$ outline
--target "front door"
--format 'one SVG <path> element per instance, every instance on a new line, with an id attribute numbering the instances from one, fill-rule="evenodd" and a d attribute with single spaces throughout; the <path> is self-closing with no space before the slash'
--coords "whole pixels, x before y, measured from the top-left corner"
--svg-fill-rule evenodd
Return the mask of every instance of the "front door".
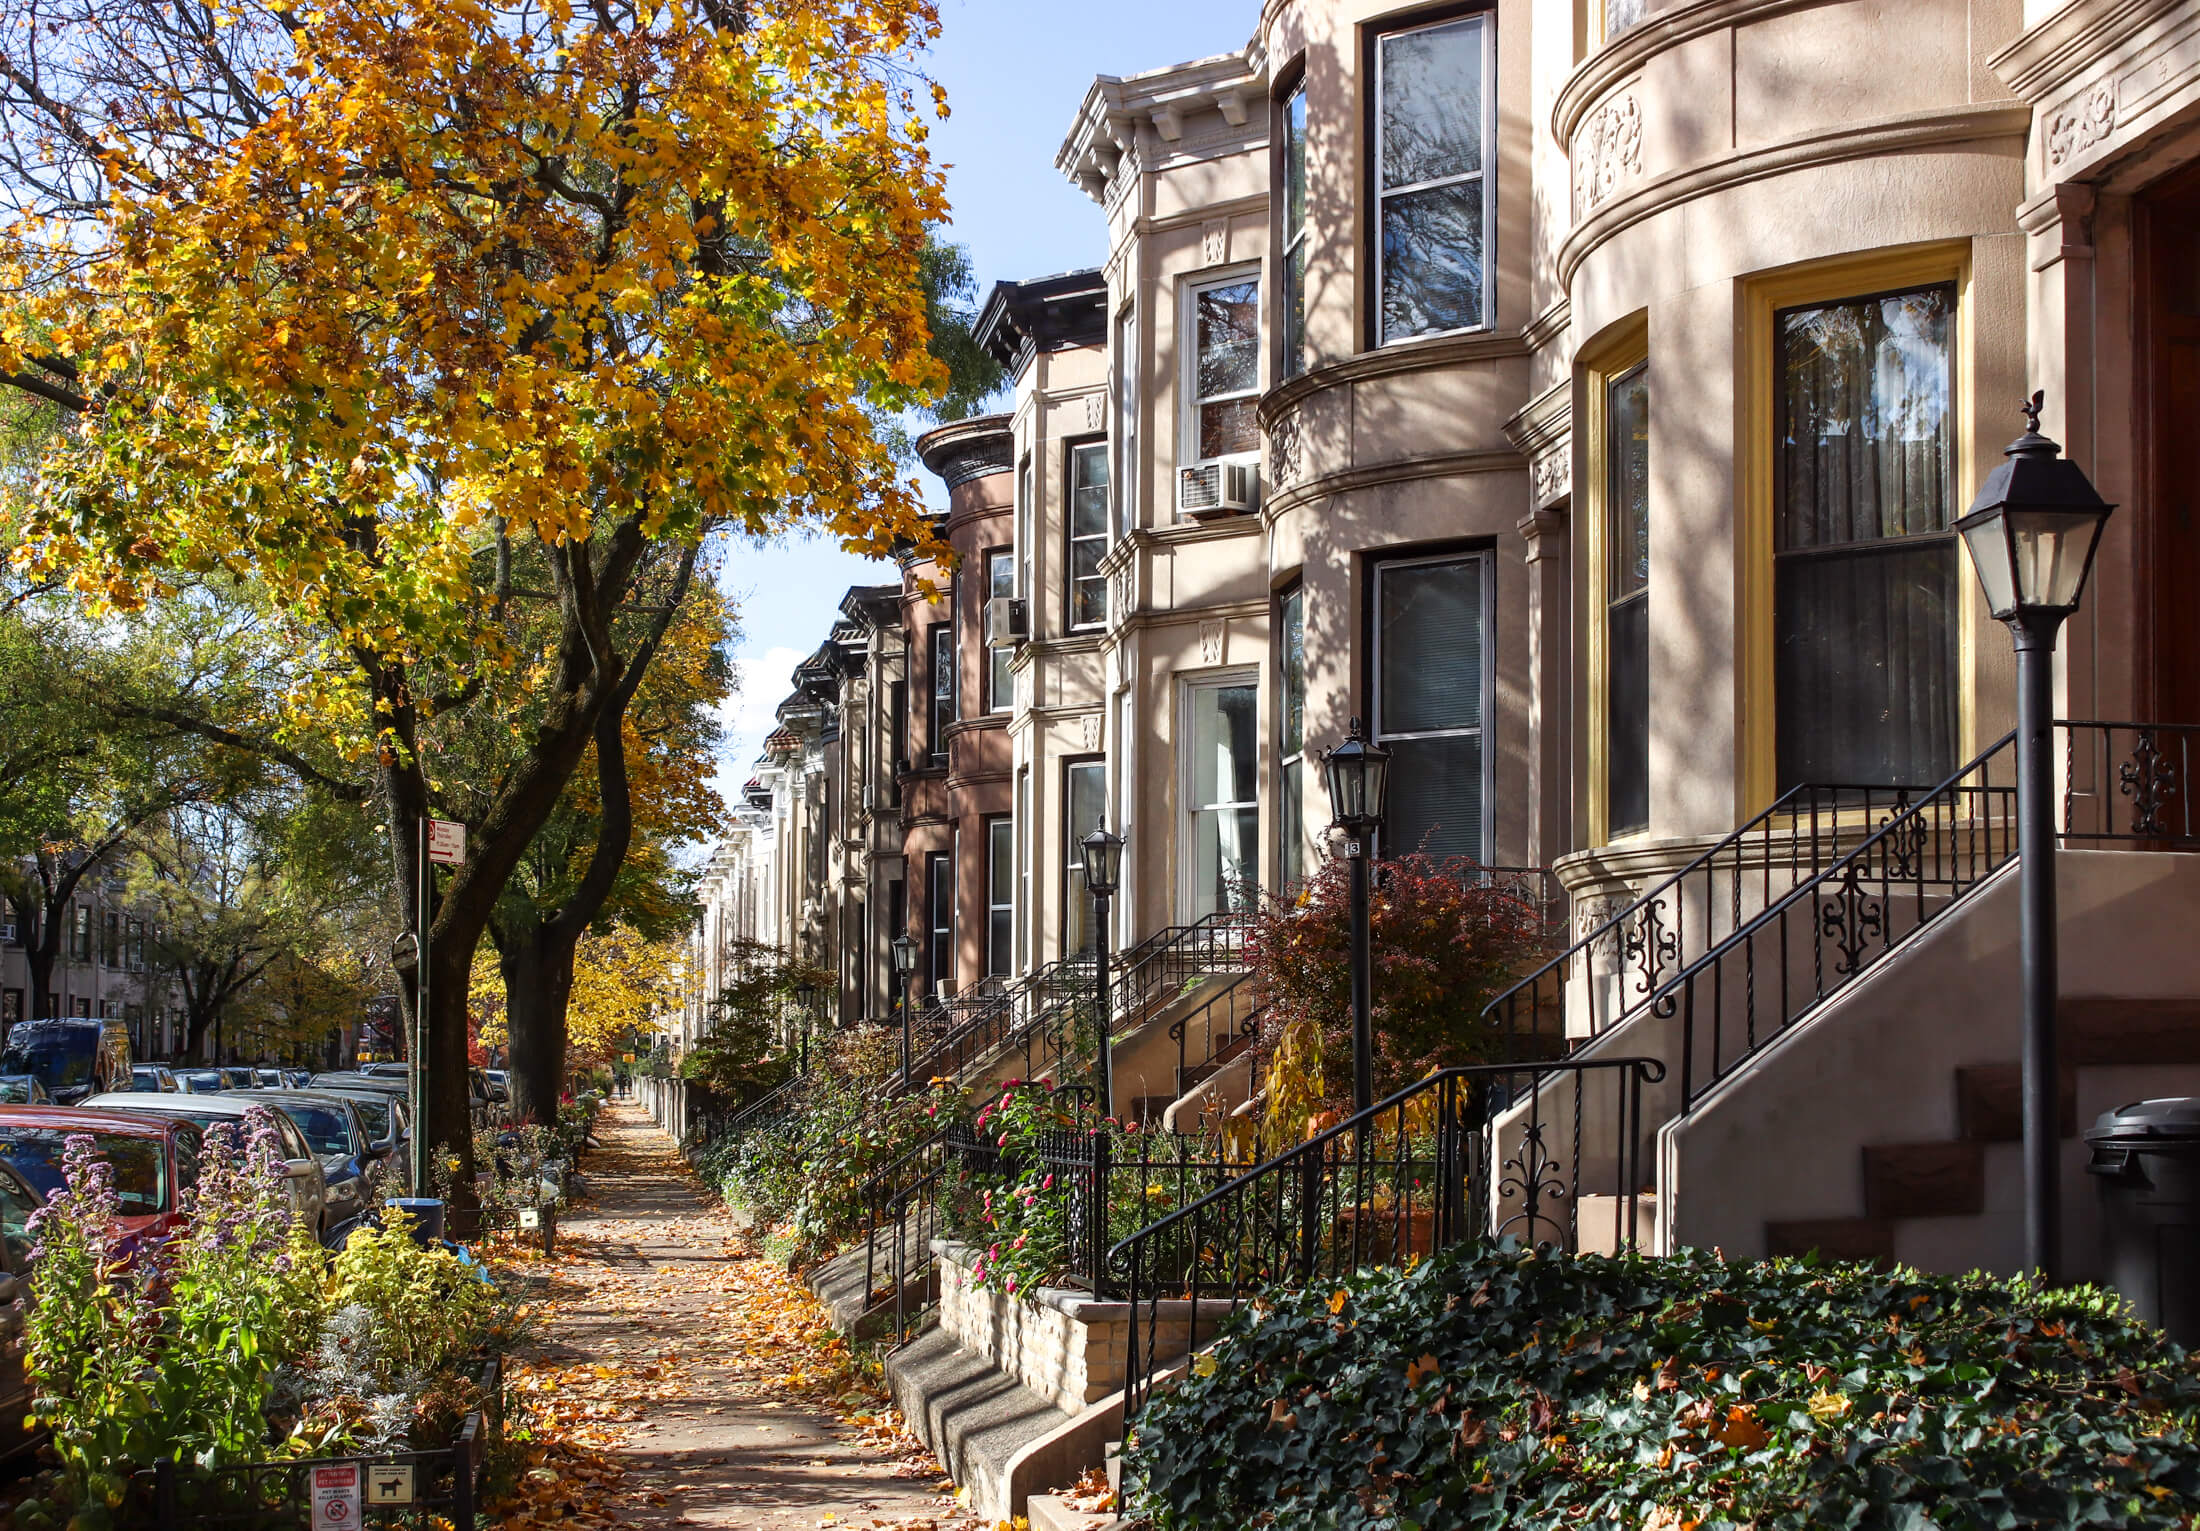
<path id="1" fill-rule="evenodd" d="M 2136 217 L 2140 281 L 2137 296 L 2141 394 L 2148 429 L 2143 451 L 2138 533 L 2146 616 L 2140 678 L 2148 722 L 2200 724 L 2200 603 L 2191 596 L 2200 586 L 2200 167 L 2193 167 L 2137 198 Z"/>

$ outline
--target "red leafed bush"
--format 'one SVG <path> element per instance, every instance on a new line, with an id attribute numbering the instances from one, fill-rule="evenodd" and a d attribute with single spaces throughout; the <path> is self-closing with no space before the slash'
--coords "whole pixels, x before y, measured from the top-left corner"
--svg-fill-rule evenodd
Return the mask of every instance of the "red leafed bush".
<path id="1" fill-rule="evenodd" d="M 1372 1017 L 1377 1068 L 1376 1099 L 1435 1068 L 1498 1060 L 1503 1043 L 1482 1019 L 1483 1007 L 1542 958 L 1544 944 L 1539 910 L 1516 890 L 1492 883 L 1471 859 L 1414 853 L 1383 863 L 1371 891 Z M 1322 1029 L 1322 1094 L 1333 1100 L 1349 1097 L 1352 1074 L 1350 1007 L 1350 862 L 1330 859 L 1296 892 L 1264 903 L 1248 934 L 1249 961 L 1268 1012 L 1262 1035 L 1270 1045 L 1295 1023 L 1310 1020 Z"/>

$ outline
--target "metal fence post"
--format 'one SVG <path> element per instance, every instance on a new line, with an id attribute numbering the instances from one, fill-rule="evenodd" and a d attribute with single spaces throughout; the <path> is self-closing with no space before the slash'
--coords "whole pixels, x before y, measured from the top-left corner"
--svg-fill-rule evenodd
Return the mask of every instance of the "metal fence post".
<path id="1" fill-rule="evenodd" d="M 175 1475 L 175 1464 L 172 1459 L 163 1459 L 156 1462 L 154 1470 L 154 1496 L 155 1520 L 158 1531 L 181 1531 L 181 1523 L 178 1511 Z"/>
<path id="2" fill-rule="evenodd" d="M 474 1416 L 460 1433 L 452 1448 L 453 1483 L 451 1517 L 453 1531 L 475 1531 L 474 1498 L 474 1462 L 479 1416 Z"/>

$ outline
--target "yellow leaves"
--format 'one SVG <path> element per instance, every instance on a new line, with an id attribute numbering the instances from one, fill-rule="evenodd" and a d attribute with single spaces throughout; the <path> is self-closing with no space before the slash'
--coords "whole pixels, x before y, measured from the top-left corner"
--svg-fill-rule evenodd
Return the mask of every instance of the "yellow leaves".
<path id="1" fill-rule="evenodd" d="M 1769 1432 L 1757 1418 L 1753 1408 L 1745 1403 L 1729 1407 L 1724 1418 L 1711 1432 L 1713 1438 L 1723 1444 L 1746 1453 L 1758 1450 L 1767 1444 L 1770 1438 Z"/>
<path id="2" fill-rule="evenodd" d="M 1406 1373 L 1406 1384 L 1409 1389 L 1417 1388 L 1424 1379 L 1434 1376 L 1440 1371 L 1440 1364 L 1433 1353 L 1427 1353 L 1414 1362 L 1409 1363 Z"/>
<path id="3" fill-rule="evenodd" d="M 1846 1395 L 1834 1390 L 1820 1389 L 1808 1400 L 1807 1409 L 1812 1418 L 1826 1424 L 1835 1423 L 1847 1417 L 1853 1408 L 1853 1400 Z"/>
<path id="4" fill-rule="evenodd" d="M 1340 1315 L 1349 1300 L 1349 1292 L 1344 1289 L 1336 1289 L 1327 1300 L 1328 1311 L 1333 1315 Z"/>
<path id="5" fill-rule="evenodd" d="M 1191 1369 L 1194 1375 L 1201 1378 L 1213 1377 L 1218 1371 L 1218 1360 L 1211 1351 L 1203 1351 L 1192 1360 Z"/>

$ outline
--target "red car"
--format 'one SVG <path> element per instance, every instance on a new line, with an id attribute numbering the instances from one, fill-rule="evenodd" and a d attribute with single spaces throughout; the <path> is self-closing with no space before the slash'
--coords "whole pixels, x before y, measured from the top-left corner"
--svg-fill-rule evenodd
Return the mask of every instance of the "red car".
<path id="1" fill-rule="evenodd" d="M 0 1107 L 0 1159 L 44 1198 L 64 1185 L 64 1152 L 70 1136 L 90 1135 L 99 1156 L 112 1167 L 118 1203 L 117 1226 L 128 1248 L 163 1241 L 180 1223 L 181 1193 L 196 1183 L 203 1134 L 197 1124 L 182 1119 L 57 1107 Z"/>

